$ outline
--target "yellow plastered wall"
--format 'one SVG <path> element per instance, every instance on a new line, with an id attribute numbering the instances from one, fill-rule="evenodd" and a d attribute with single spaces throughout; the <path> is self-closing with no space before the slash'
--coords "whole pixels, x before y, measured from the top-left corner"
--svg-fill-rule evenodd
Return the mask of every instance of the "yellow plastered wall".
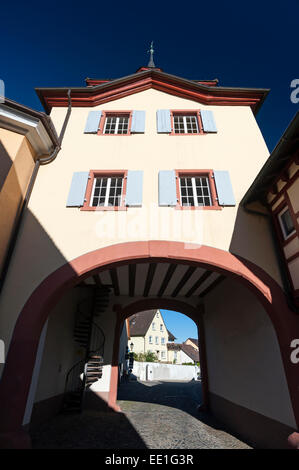
<path id="1" fill-rule="evenodd" d="M 204 319 L 207 361 L 209 373 L 209 389 L 211 393 L 284 424 L 296 427 L 293 411 L 276 334 L 268 315 L 261 305 L 249 290 L 235 281 L 227 279 L 217 287 L 213 294 L 206 295 L 205 304 L 205 312 Z M 233 290 L 234 296 L 230 295 Z"/>
<path id="2" fill-rule="evenodd" d="M 90 108 L 73 108 L 60 152 L 53 162 L 40 168 L 14 255 L 6 285 L 6 292 L 0 302 L 1 309 L 0 326 L 5 333 L 5 341 L 9 343 L 14 324 L 22 307 L 30 295 L 45 277 L 62 265 L 92 250 L 122 242 L 157 239 L 198 243 L 234 252 L 258 264 L 281 283 L 267 223 L 264 219 L 246 214 L 237 205 L 268 157 L 268 151 L 251 109 L 244 106 L 207 106 L 151 89 L 90 109 L 115 110 L 146 110 L 146 127 L 145 134 L 127 136 L 101 136 L 83 133 Z M 208 169 L 229 171 L 237 203 L 236 207 L 226 207 L 221 210 L 191 211 L 180 211 L 170 207 L 158 207 L 158 171 L 172 169 Z M 144 171 L 143 190 L 143 204 L 141 208 L 131 208 L 122 212 L 84 212 L 77 208 L 67 208 L 66 204 L 73 172 L 90 170 L 127 169 Z M 156 109 L 212 109 L 219 133 L 196 136 L 171 136 L 157 133 L 156 126 Z M 66 108 L 54 108 L 51 114 L 55 127 L 59 133 L 66 113 Z M 13 295 L 18 284 L 18 296 Z"/>
<path id="3" fill-rule="evenodd" d="M 34 165 L 34 152 L 30 144 L 24 136 L 8 130 L 0 128 L 0 155 L 1 159 L 0 192 L 0 209 L 1 217 L 0 240 L 0 269 L 2 267 L 9 243 L 16 220 L 27 189 Z"/>

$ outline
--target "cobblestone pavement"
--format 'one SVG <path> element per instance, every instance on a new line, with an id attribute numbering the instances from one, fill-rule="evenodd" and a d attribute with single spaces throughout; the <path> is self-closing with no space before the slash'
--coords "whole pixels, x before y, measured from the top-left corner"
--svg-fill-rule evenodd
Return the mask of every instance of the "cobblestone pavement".
<path id="1" fill-rule="evenodd" d="M 227 432 L 211 417 L 202 413 L 198 413 L 196 409 L 201 400 L 201 383 L 192 381 L 188 383 L 146 382 L 132 382 L 120 385 L 118 396 L 118 402 L 122 409 L 122 413 L 87 410 L 80 414 L 61 415 L 57 416 L 40 426 L 31 433 L 33 448 L 67 449 L 72 448 L 117 449 L 139 449 L 143 448 L 162 449 L 249 448 L 249 446 L 237 439 Z"/>
<path id="2" fill-rule="evenodd" d="M 197 407 L 201 402 L 201 382 L 133 382 L 119 386 L 118 403 L 132 425 L 136 430 L 148 448 L 157 449 L 243 449 L 250 447 L 230 434 L 212 417 L 197 411 Z"/>

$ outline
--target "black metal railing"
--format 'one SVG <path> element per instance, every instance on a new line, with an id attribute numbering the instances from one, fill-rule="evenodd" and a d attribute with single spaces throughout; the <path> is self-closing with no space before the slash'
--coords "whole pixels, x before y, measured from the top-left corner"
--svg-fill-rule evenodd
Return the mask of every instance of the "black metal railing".
<path id="1" fill-rule="evenodd" d="M 90 298 L 84 300 L 78 303 L 74 332 L 74 338 L 85 350 L 85 358 L 80 360 L 75 364 L 71 368 L 68 372 L 66 378 L 63 406 L 63 410 L 81 411 L 82 407 L 84 391 L 102 376 L 103 361 L 105 344 L 105 336 L 103 330 L 94 320 L 100 313 L 104 312 L 109 302 L 109 297 L 110 289 L 103 286 L 95 290 L 95 295 L 93 301 L 93 305 L 85 311 L 83 306 L 90 304 Z"/>

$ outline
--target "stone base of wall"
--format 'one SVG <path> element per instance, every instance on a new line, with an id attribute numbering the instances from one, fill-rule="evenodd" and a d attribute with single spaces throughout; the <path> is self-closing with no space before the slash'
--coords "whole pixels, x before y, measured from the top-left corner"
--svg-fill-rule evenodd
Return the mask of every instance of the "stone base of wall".
<path id="1" fill-rule="evenodd" d="M 23 428 L 28 431 L 37 428 L 41 424 L 45 422 L 56 415 L 60 413 L 62 405 L 63 399 L 63 394 L 61 394 L 39 402 L 36 402 L 33 407 L 31 419 L 30 423 Z M 84 397 L 83 409 L 91 409 L 101 411 L 111 411 L 109 405 L 108 407 L 109 392 L 92 392 L 91 390 L 87 390 Z"/>
<path id="2" fill-rule="evenodd" d="M 35 403 L 33 407 L 30 424 L 26 425 L 24 429 L 31 430 L 37 427 L 41 424 L 59 413 L 61 409 L 62 405 L 63 398 L 63 394 L 58 395 L 45 400 L 40 401 Z"/>
<path id="3" fill-rule="evenodd" d="M 104 392 L 87 390 L 85 394 L 83 408 L 85 409 L 89 409 L 101 411 L 109 411 L 110 409 L 108 405 L 109 396 L 109 392 Z"/>
<path id="4" fill-rule="evenodd" d="M 296 430 L 284 424 L 267 417 L 241 406 L 235 404 L 215 394 L 209 393 L 209 403 L 211 412 L 223 423 L 225 428 L 254 448 L 269 449 L 281 449 L 290 448 L 287 441 L 288 436 Z"/>

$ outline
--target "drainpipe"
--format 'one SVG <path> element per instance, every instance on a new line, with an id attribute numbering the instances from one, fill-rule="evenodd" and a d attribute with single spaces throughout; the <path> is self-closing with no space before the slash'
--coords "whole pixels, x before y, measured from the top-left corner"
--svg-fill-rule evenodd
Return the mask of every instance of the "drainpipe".
<path id="1" fill-rule="evenodd" d="M 54 160 L 61 149 L 61 145 L 70 116 L 72 103 L 71 102 L 71 90 L 69 89 L 67 93 L 68 99 L 68 108 L 61 131 L 58 140 L 59 145 L 55 147 L 54 151 L 52 153 L 49 157 L 39 158 L 36 160 L 35 164 L 29 183 L 25 196 L 24 200 L 20 209 L 18 219 L 13 232 L 4 262 L 1 274 L 0 283 L 0 296 L 3 289 L 9 266 L 16 244 L 17 239 L 21 225 L 23 220 L 24 214 L 28 206 L 33 187 L 35 182 L 40 165 L 44 165 L 49 163 Z"/>
<path id="2" fill-rule="evenodd" d="M 292 297 L 290 283 L 287 274 L 286 268 L 284 263 L 280 254 L 280 246 L 277 240 L 275 231 L 272 220 L 270 214 L 268 214 L 247 208 L 244 203 L 242 206 L 245 211 L 250 214 L 262 216 L 266 218 L 268 222 L 272 240 L 274 245 L 277 263 L 278 263 L 279 269 L 283 284 L 283 286 L 286 296 L 287 303 L 289 308 L 296 313 L 299 313 L 299 308 L 295 305 Z"/>

